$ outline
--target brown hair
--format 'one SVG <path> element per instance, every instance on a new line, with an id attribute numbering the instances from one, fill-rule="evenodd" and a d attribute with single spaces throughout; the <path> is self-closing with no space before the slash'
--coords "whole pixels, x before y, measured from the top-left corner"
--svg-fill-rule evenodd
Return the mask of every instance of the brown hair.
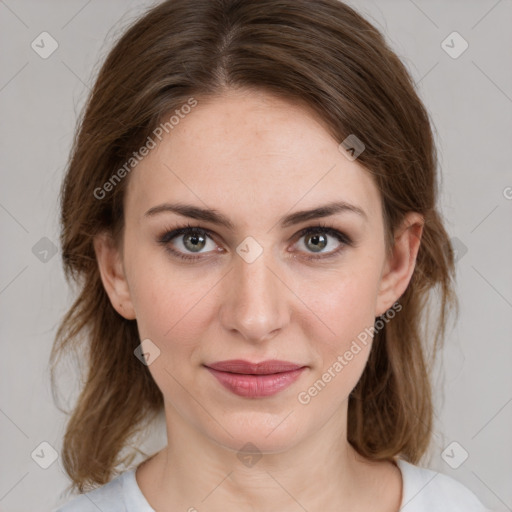
<path id="1" fill-rule="evenodd" d="M 394 232 L 408 210 L 422 213 L 425 223 L 416 266 L 407 289 L 400 298 L 401 312 L 376 333 L 366 368 L 349 399 L 348 440 L 361 455 L 376 460 L 390 459 L 399 454 L 412 463 L 418 462 L 430 443 L 433 411 L 430 376 L 434 356 L 444 338 L 448 306 L 459 306 L 451 282 L 455 273 L 453 249 L 436 206 L 438 192 L 436 151 L 429 117 L 402 62 L 388 46 L 379 31 L 347 5 L 335 0 L 168 0 L 152 8 L 122 35 L 102 66 L 79 123 L 61 192 L 62 256 L 67 279 L 76 281 L 80 292 L 59 327 L 51 354 L 52 391 L 55 387 L 54 368 L 63 353 L 72 348 L 87 349 L 85 381 L 68 422 L 61 455 L 64 467 L 79 492 L 110 481 L 117 465 L 131 463 L 134 453 L 123 459 L 119 455 L 134 435 L 143 431 L 163 408 L 163 397 L 147 368 L 133 354 L 140 342 L 136 321 L 123 319 L 112 306 L 101 282 L 92 240 L 99 232 L 110 232 L 118 241 L 123 229 L 123 197 L 129 177 L 119 180 L 99 200 L 97 192 L 148 138 L 165 117 L 191 100 L 212 97 L 234 88 L 260 89 L 304 104 L 313 109 L 339 143 L 352 133 L 366 145 L 358 160 L 372 175 L 382 196 L 387 250 L 392 248 Z M 437 327 L 432 335 L 421 329 L 430 296 L 438 290 L 439 314 L 429 324 Z"/>

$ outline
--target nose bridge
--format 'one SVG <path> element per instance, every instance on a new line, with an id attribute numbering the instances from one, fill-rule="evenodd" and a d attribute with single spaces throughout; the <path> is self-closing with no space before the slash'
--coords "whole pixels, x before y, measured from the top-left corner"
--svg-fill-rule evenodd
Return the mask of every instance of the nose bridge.
<path id="1" fill-rule="evenodd" d="M 260 256 L 251 262 L 247 261 L 242 257 L 238 256 L 234 263 L 234 268 L 229 274 L 229 292 L 222 306 L 221 318 L 226 329 L 239 331 L 242 336 L 253 341 L 257 341 L 265 339 L 278 329 L 283 327 L 287 321 L 286 312 L 287 308 L 286 297 L 286 288 L 274 273 L 278 273 L 273 269 L 271 251 L 264 250 Z"/>

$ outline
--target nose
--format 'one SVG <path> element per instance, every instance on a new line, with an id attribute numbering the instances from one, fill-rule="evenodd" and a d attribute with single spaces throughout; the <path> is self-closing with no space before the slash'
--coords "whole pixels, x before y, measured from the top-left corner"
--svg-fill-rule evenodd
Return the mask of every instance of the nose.
<path id="1" fill-rule="evenodd" d="M 220 310 L 220 319 L 225 329 L 240 335 L 245 339 L 252 342 L 262 342 L 273 337 L 288 324 L 290 315 L 289 311 L 291 291 L 287 287 L 282 271 L 276 270 L 278 266 L 272 262 L 270 251 L 265 250 L 255 261 L 249 263 L 237 255 L 234 260 L 232 269 L 228 274 L 223 285 L 223 298 Z"/>

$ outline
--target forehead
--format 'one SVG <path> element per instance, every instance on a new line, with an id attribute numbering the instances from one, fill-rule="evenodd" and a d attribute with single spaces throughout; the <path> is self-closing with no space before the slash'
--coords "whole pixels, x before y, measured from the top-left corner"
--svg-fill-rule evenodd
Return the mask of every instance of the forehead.
<path id="1" fill-rule="evenodd" d="M 216 98 L 198 99 L 198 104 L 174 126 L 136 167 L 131 173 L 125 209 L 139 219 L 150 208 L 162 203 L 178 201 L 225 212 L 235 224 L 246 225 L 257 217 L 270 223 L 287 212 L 316 207 L 328 202 L 343 201 L 356 205 L 373 217 L 380 213 L 380 196 L 370 175 L 357 161 L 349 161 L 338 149 L 338 143 L 311 111 L 302 106 L 260 91 L 256 92 L 230 92 Z"/>

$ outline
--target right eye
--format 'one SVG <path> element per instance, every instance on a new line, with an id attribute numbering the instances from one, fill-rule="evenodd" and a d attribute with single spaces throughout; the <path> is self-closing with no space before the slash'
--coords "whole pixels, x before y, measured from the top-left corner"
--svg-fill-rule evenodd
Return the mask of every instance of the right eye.
<path id="1" fill-rule="evenodd" d="M 188 251 L 192 253 L 203 254 L 199 252 L 211 241 L 213 246 L 209 252 L 214 251 L 217 246 L 214 243 L 210 232 L 204 229 L 195 226 L 187 225 L 187 226 L 171 230 L 167 230 L 158 238 L 158 242 L 166 248 L 172 255 L 185 260 L 197 260 L 202 258 L 202 256 L 192 256 L 186 252 Z M 171 242 L 178 237 L 178 249 L 176 249 L 176 242 Z"/>

